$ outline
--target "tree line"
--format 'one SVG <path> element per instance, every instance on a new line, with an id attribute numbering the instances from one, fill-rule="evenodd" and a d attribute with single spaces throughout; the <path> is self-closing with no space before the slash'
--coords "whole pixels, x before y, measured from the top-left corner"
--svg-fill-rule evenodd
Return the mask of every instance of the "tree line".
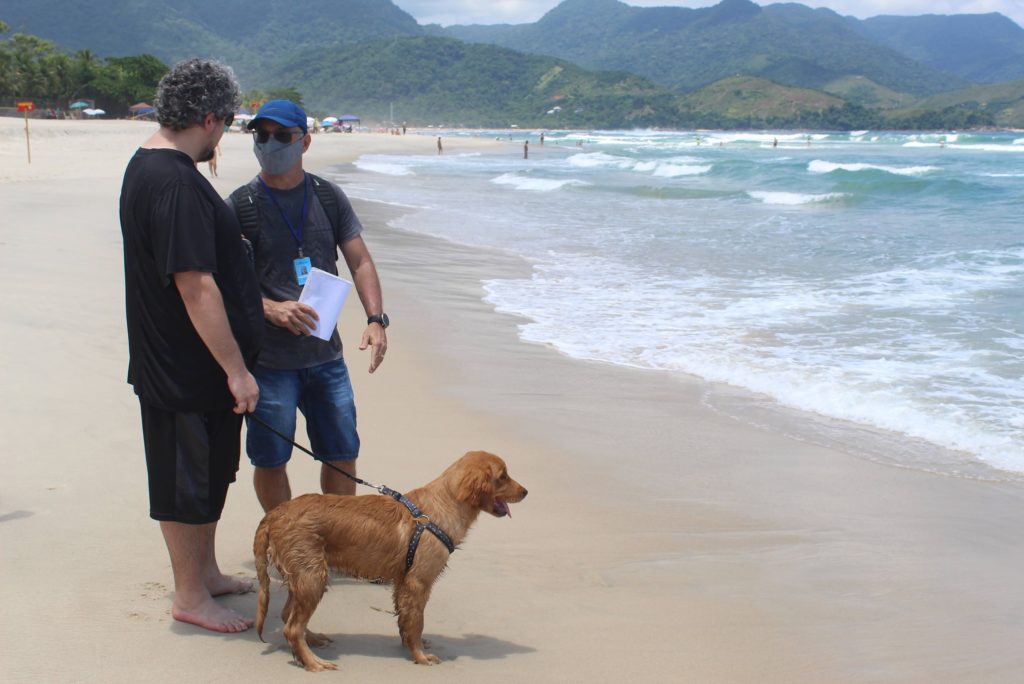
<path id="1" fill-rule="evenodd" d="M 79 100 L 89 100 L 112 117 L 129 116 L 129 107 L 140 102 L 151 103 L 159 80 L 169 71 L 169 66 L 154 56 L 147 54 L 133 56 L 100 58 L 87 49 L 67 54 L 54 43 L 34 35 L 19 33 L 10 34 L 9 26 L 0 20 L 0 107 L 13 107 L 17 101 L 34 101 L 37 110 L 67 110 L 70 104 Z M 263 90 L 251 90 L 243 94 L 243 106 L 259 105 L 270 99 L 285 98 L 302 104 L 302 94 L 296 89 L 291 87 Z"/>
<path id="2" fill-rule="evenodd" d="M 9 36 L 9 26 L 0 20 L 0 105 L 13 106 L 16 101 L 34 101 L 37 109 L 65 109 L 76 100 L 93 100 L 96 106 L 115 116 L 127 115 L 129 107 L 134 103 L 151 100 L 157 82 L 168 70 L 168 66 L 152 55 L 99 58 L 89 50 L 81 50 L 69 55 L 60 50 L 55 43 L 33 35 L 18 33 Z"/>

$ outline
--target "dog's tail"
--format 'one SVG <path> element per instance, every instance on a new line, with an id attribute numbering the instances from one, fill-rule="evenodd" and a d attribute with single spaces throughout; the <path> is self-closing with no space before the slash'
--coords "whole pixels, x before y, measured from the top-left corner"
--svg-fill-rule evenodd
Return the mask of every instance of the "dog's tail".
<path id="1" fill-rule="evenodd" d="M 255 565 L 259 586 L 255 627 L 260 640 L 263 641 L 262 631 L 269 605 L 269 575 L 268 571 L 269 553 L 269 529 L 268 520 L 266 516 L 260 523 L 257 529 L 253 548 Z"/>

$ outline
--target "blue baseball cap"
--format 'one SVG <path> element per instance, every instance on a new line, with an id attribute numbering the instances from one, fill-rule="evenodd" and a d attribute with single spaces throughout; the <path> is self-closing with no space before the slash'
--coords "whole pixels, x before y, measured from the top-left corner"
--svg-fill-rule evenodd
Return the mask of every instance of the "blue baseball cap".
<path id="1" fill-rule="evenodd" d="M 304 135 L 308 132 L 306 111 L 290 100 L 278 99 L 269 101 L 262 105 L 253 119 L 247 125 L 248 130 L 252 130 L 257 122 L 262 119 L 273 121 L 287 128 L 296 127 L 301 129 Z"/>

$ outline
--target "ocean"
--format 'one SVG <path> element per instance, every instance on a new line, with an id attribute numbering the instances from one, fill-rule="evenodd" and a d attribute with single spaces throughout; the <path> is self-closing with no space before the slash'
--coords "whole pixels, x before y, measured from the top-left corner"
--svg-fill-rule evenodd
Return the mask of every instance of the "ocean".
<path id="1" fill-rule="evenodd" d="M 569 357 L 702 378 L 725 389 L 706 393 L 707 405 L 742 420 L 773 425 L 803 439 L 839 447 L 888 464 L 974 478 L 1019 479 L 1024 472 L 1024 132 L 920 133 L 857 131 L 852 133 L 595 131 L 546 133 L 543 148 L 535 131 L 473 133 L 507 141 L 499 153 L 406 156 L 369 154 L 333 173 L 351 197 L 396 205 L 406 210 L 393 226 L 473 246 L 496 248 L 522 257 L 533 267 L 530 278 L 486 280 L 486 299 L 496 310 L 522 316 L 519 335 L 526 342 L 548 345 Z M 530 138 L 530 158 L 522 159 L 522 141 Z M 439 130 L 446 139 L 471 133 Z"/>

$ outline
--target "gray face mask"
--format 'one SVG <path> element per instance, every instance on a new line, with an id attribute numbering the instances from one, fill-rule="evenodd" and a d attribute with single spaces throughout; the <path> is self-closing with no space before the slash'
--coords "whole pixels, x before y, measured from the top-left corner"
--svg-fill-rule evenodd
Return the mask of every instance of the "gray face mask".
<path id="1" fill-rule="evenodd" d="M 272 138 L 265 143 L 254 142 L 254 153 L 263 171 L 272 176 L 282 175 L 294 167 L 303 154 L 303 138 L 302 137 L 291 143 L 282 143 Z"/>

